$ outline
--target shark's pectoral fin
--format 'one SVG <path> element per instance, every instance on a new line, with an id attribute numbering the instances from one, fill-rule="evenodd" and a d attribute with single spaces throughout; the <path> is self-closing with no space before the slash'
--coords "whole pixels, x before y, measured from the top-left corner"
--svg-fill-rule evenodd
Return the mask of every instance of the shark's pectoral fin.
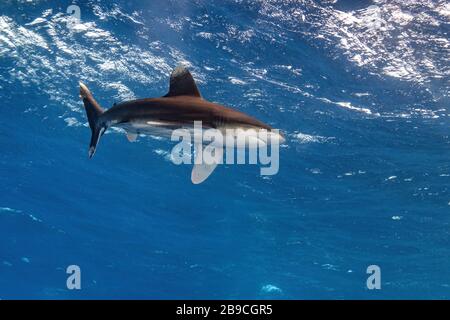
<path id="1" fill-rule="evenodd" d="M 216 168 L 217 164 L 207 164 L 203 163 L 201 164 L 195 164 L 192 171 L 191 176 L 191 180 L 193 184 L 199 184 L 206 180 L 209 176 L 214 170 Z"/>
<path id="2" fill-rule="evenodd" d="M 138 134 L 134 133 L 127 132 L 126 134 L 128 141 L 133 142 L 135 142 L 137 140 Z"/>
<path id="3" fill-rule="evenodd" d="M 223 157 L 223 148 L 216 148 L 209 145 L 202 151 L 202 144 L 196 144 L 195 147 L 196 152 L 196 156 L 193 169 L 191 175 L 191 180 L 193 184 L 199 184 L 206 180 L 211 174 L 217 166 L 222 161 Z M 205 159 L 206 154 L 212 155 L 213 153 L 214 157 L 209 157 Z"/>

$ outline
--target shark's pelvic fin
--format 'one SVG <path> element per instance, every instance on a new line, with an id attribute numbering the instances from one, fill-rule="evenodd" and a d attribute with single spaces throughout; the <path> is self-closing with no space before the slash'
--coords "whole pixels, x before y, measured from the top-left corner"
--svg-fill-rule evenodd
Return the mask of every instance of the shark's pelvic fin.
<path id="1" fill-rule="evenodd" d="M 180 65 L 174 69 L 170 77 L 170 85 L 169 92 L 164 97 L 185 96 L 190 96 L 201 97 L 200 93 L 194 80 L 191 74 L 187 68 Z"/>
<path id="2" fill-rule="evenodd" d="M 135 142 L 137 140 L 138 134 L 134 133 L 127 132 L 126 135 L 129 142 Z"/>
<path id="3" fill-rule="evenodd" d="M 211 154 L 212 148 L 216 149 L 213 151 L 216 152 L 215 159 L 223 160 L 223 148 L 213 148 L 215 147 L 208 145 L 202 152 L 202 144 L 196 144 L 195 147 L 196 152 L 196 156 L 193 169 L 191 173 L 191 180 L 193 184 L 199 184 L 206 180 L 212 173 L 219 163 L 217 161 L 210 164 L 209 163 L 205 163 L 203 154 L 207 152 Z"/>

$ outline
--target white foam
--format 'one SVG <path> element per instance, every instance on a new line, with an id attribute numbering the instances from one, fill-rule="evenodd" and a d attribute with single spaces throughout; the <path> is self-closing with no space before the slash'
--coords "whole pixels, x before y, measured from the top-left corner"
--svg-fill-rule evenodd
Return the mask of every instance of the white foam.
<path id="1" fill-rule="evenodd" d="M 117 96 L 116 94 L 115 98 L 120 101 L 124 101 L 136 99 L 136 97 L 133 91 L 128 87 L 120 82 L 107 82 L 106 87 L 115 89 L 117 92 Z"/>
<path id="2" fill-rule="evenodd" d="M 369 109 L 367 108 L 354 106 L 351 102 L 336 102 L 331 100 L 327 98 L 317 98 L 317 99 L 327 103 L 333 104 L 347 109 L 350 110 L 363 113 L 374 116 L 380 116 L 380 114 L 375 112 L 373 112 Z"/>
<path id="3" fill-rule="evenodd" d="M 31 22 L 26 24 L 27 26 L 31 26 L 42 23 L 48 21 L 45 19 L 40 17 L 38 18 L 37 18 Z"/>
<path id="4" fill-rule="evenodd" d="M 29 262 L 30 264 L 30 259 L 27 257 L 23 257 L 22 256 L 21 261 L 28 264 Z"/>
<path id="5" fill-rule="evenodd" d="M 166 150 L 160 149 L 155 149 L 154 152 L 158 155 L 162 157 L 163 157 L 163 159 L 167 161 L 172 162 L 171 154 L 172 153 Z"/>
<path id="6" fill-rule="evenodd" d="M 64 120 L 70 128 L 71 127 L 75 127 L 83 125 L 75 118 L 73 117 L 67 117 L 69 118 L 65 118 Z"/>
<path id="7" fill-rule="evenodd" d="M 235 77 L 230 77 L 228 78 L 232 84 L 239 85 L 245 85 L 246 83 L 246 82 L 242 80 Z"/>
<path id="8" fill-rule="evenodd" d="M 198 32 L 200 33 L 195 34 L 199 37 L 210 40 L 213 39 L 214 35 L 212 33 L 206 32 Z"/>
<path id="9" fill-rule="evenodd" d="M 362 92 L 360 93 L 353 93 L 353 95 L 359 97 L 370 96 L 371 94 L 367 92 Z"/>
<path id="10" fill-rule="evenodd" d="M 295 133 L 291 135 L 294 139 L 296 139 L 299 143 L 303 144 L 312 143 L 324 143 L 330 140 L 331 139 L 335 139 L 331 137 L 325 137 L 316 135 L 316 136 L 302 133 L 298 132 L 300 133 Z"/>
<path id="11" fill-rule="evenodd" d="M 289 27 L 293 31 L 309 36 L 320 41 L 320 43 L 330 48 L 333 56 L 339 58 L 343 55 L 351 62 L 357 66 L 367 68 L 371 74 L 393 77 L 426 85 L 431 79 L 448 77 L 450 73 L 447 62 L 448 58 L 444 53 L 448 51 L 450 43 L 440 25 L 449 23 L 450 5 L 447 1 L 393 0 L 387 1 L 383 0 L 375 1 L 375 4 L 359 10 L 343 11 L 337 10 L 327 2 L 306 1 L 305 6 L 310 13 L 306 22 L 301 20 L 290 10 L 286 8 L 286 3 L 282 1 L 278 2 L 259 0 L 261 4 L 260 15 L 269 18 L 269 21 L 280 21 L 284 27 Z M 305 29 L 305 24 L 312 30 Z"/>
<path id="12" fill-rule="evenodd" d="M 19 213 L 22 211 L 18 210 L 12 208 L 6 207 L 0 207 L 0 213 L 1 211 L 15 213 Z"/>
<path id="13" fill-rule="evenodd" d="M 371 110 L 367 108 L 357 107 L 353 106 L 350 102 L 336 102 L 336 104 L 342 107 L 352 110 L 365 113 L 371 115 L 373 114 Z"/>
<path id="14" fill-rule="evenodd" d="M 282 290 L 278 287 L 274 285 L 270 284 L 268 284 L 263 286 L 262 285 L 261 291 L 264 293 L 275 293 L 279 294 L 282 293 Z"/>
<path id="15" fill-rule="evenodd" d="M 0 14 L 0 53 L 2 57 L 14 60 L 16 68 L 9 70 L 8 76 L 13 80 L 21 82 L 24 87 L 31 86 L 37 87 L 54 102 L 76 113 L 72 115 L 65 114 L 63 118 L 69 126 L 77 124 L 76 119 L 82 117 L 83 111 L 82 105 L 77 96 L 72 93 L 75 88 L 61 88 L 54 84 L 61 83 L 67 83 L 67 79 L 82 80 L 90 85 L 94 82 L 99 86 L 105 86 L 116 91 L 115 99 L 125 100 L 135 98 L 134 93 L 125 85 L 119 81 L 107 84 L 106 78 L 129 79 L 142 87 L 147 87 L 168 77 L 173 66 L 180 62 L 189 65 L 191 64 L 182 52 L 159 41 L 146 43 L 144 47 L 129 44 L 118 40 L 112 32 L 102 29 L 94 22 L 77 22 L 72 20 L 63 13 L 52 14 L 52 10 L 45 10 L 40 17 L 26 25 L 21 25 L 11 17 Z M 115 7 L 109 11 L 101 8 L 97 13 L 109 19 L 130 19 L 139 24 L 138 18 L 139 14 L 126 15 Z M 195 75 L 199 82 L 204 81 L 205 77 L 199 70 L 195 69 Z M 107 106 L 116 101 L 111 100 L 102 102 Z M 83 36 L 83 41 L 78 41 L 79 35 Z M 100 102 L 102 92 L 94 92 L 100 96 Z M 52 54 L 42 53 L 42 49 Z"/>
<path id="16" fill-rule="evenodd" d="M 4 260 L 2 263 L 3 265 L 9 267 L 13 266 L 12 263 L 11 263 L 8 261 Z"/>

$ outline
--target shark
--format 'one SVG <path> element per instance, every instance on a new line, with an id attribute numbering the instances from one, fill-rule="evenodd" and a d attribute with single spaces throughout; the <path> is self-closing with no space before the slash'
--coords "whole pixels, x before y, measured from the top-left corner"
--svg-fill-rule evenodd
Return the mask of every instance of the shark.
<path id="1" fill-rule="evenodd" d="M 238 129 L 246 130 L 251 129 L 258 130 L 262 129 L 269 132 L 269 136 L 261 143 L 270 144 L 274 137 L 281 142 L 285 141 L 284 136 L 278 132 L 274 132 L 271 126 L 251 116 L 237 110 L 207 100 L 203 98 L 193 77 L 187 67 L 180 65 L 173 70 L 170 76 L 169 92 L 162 97 L 137 99 L 119 103 L 106 110 L 102 108 L 86 85 L 80 81 L 79 86 L 81 98 L 83 102 L 91 132 L 91 137 L 88 151 L 88 155 L 91 159 L 96 151 L 100 139 L 107 129 L 113 127 L 124 129 L 129 142 L 134 142 L 140 134 L 145 134 L 169 137 L 174 130 L 181 128 L 193 128 L 195 123 L 201 121 L 203 128 L 213 128 L 225 133 L 229 129 L 234 129 L 234 133 Z M 206 163 L 195 160 L 190 180 L 195 184 L 203 182 L 213 171 L 218 163 Z M 195 150 L 197 155 L 201 153 L 202 143 L 195 143 Z M 258 136 L 256 140 L 262 140 Z"/>

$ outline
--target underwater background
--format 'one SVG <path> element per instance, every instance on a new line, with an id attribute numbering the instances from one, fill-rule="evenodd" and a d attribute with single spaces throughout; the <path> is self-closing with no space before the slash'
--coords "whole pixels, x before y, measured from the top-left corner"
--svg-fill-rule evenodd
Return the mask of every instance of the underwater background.
<path id="1" fill-rule="evenodd" d="M 446 1 L 329 1 L 295 0 L 58 1 L 8 1 L 0 2 L 0 299 L 26 298 L 37 299 L 189 299 L 395 299 L 399 298 L 450 299 L 450 181 L 449 38 L 450 4 Z M 167 92 L 171 70 L 179 64 L 188 65 L 205 99 L 236 108 L 284 131 L 287 141 L 280 149 L 280 171 L 274 176 L 261 176 L 258 165 L 221 165 L 204 184 L 193 185 L 190 180 L 191 165 L 176 166 L 169 160 L 173 142 L 155 137 L 140 137 L 137 143 L 129 143 L 120 130 L 109 130 L 100 143 L 95 157 L 89 161 L 87 153 L 90 134 L 77 83 L 84 81 L 104 108 L 129 99 L 161 96 Z M 81 270 L 81 290 L 67 290 L 67 266 L 78 265 Z M 381 272 L 381 290 L 369 290 L 366 285 L 369 265 L 379 265 Z M 73 4 L 79 7 L 79 20 L 68 7 Z"/>

